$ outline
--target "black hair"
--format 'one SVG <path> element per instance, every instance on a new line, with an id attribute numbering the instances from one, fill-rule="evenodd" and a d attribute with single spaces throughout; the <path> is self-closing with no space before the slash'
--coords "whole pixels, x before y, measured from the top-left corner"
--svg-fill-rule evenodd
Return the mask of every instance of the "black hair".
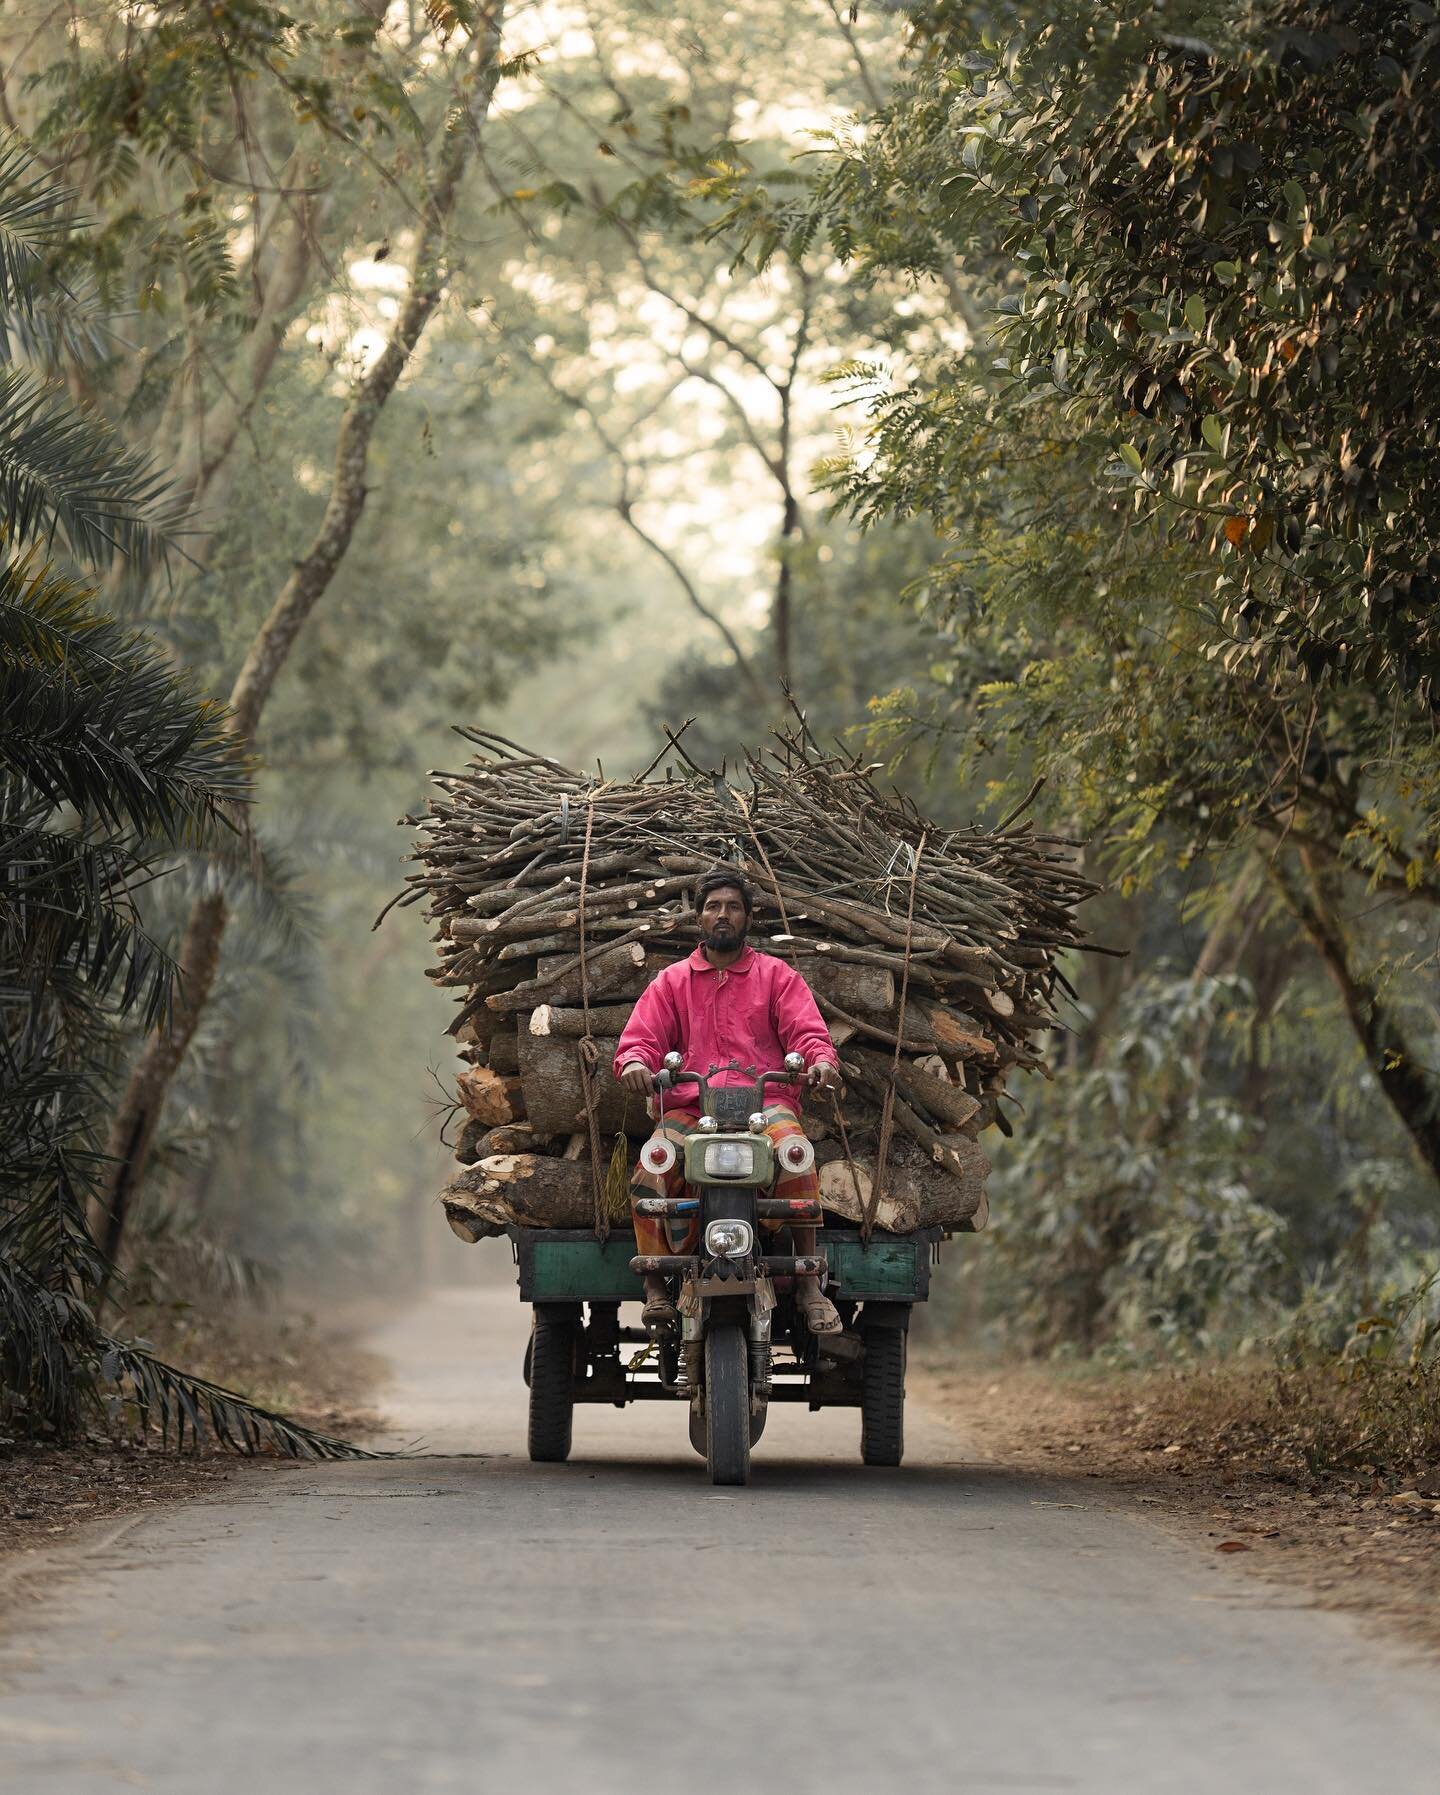
<path id="1" fill-rule="evenodd" d="M 739 892 L 748 919 L 753 910 L 753 897 L 750 887 L 742 872 L 722 865 L 717 865 L 697 879 L 694 889 L 694 906 L 697 914 L 702 910 L 707 897 L 713 892 L 720 889 L 734 889 Z"/>

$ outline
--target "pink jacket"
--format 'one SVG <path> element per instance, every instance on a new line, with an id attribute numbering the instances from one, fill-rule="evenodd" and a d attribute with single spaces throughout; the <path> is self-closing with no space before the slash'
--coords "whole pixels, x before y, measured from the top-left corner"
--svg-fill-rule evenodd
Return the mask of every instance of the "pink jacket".
<path id="1" fill-rule="evenodd" d="M 666 968 L 641 995 L 618 1043 L 614 1063 L 617 1078 L 625 1065 L 637 1060 L 656 1073 L 668 1051 L 682 1052 L 686 1068 L 706 1072 L 711 1065 L 726 1066 L 732 1059 L 761 1071 L 780 1070 L 787 1052 L 800 1052 L 808 1065 L 820 1061 L 837 1064 L 836 1050 L 804 977 L 782 960 L 746 947 L 735 964 L 719 970 L 711 965 L 699 947 L 684 961 Z M 770 1089 L 771 1100 L 788 1101 L 799 1109 L 799 1086 L 775 1086 Z M 716 1083 L 727 1085 L 749 1082 L 742 1071 L 722 1073 Z M 682 1105 L 695 1087 L 681 1087 L 676 1096 Z"/>

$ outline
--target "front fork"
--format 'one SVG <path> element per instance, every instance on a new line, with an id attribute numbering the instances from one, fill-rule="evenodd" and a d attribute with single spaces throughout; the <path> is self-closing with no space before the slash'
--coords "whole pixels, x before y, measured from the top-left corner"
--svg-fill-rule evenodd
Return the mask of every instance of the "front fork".
<path id="1" fill-rule="evenodd" d="M 760 1278 L 749 1305 L 748 1322 L 749 1359 L 752 1413 L 764 1407 L 770 1397 L 772 1357 L 771 1335 L 774 1300 L 773 1289 L 768 1278 Z M 678 1393 L 695 1395 L 703 1385 L 704 1340 L 707 1326 L 706 1305 L 696 1302 L 688 1304 L 682 1301 L 680 1319 L 681 1331 Z"/>

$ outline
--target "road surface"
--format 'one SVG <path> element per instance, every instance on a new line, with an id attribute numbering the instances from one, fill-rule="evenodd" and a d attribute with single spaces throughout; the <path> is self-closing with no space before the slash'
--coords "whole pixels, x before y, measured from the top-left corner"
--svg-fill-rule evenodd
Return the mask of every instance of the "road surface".
<path id="1" fill-rule="evenodd" d="M 897 1472 L 859 1464 L 855 1413 L 775 1412 L 746 1490 L 712 1490 L 669 1405 L 579 1411 L 571 1463 L 532 1467 L 524 1458 L 523 1311 L 508 1292 L 446 1289 L 385 1329 L 375 1343 L 396 1368 L 386 1407 L 433 1457 L 247 1472 L 233 1496 L 159 1511 L 72 1552 L 69 1571 L 35 1585 L 0 1637 L 0 1787 L 46 1795 L 146 1789 L 173 1795 L 618 1795 L 664 1787 L 701 1795 L 750 1790 L 1115 1795 L 1352 1795 L 1373 1789 L 1415 1795 L 1440 1787 L 1440 1672 L 1364 1640 L 1344 1618 L 1315 1611 L 1125 1510 L 1109 1510 L 1096 1483 L 1042 1484 L 975 1460 L 962 1437 L 912 1408 L 907 1465 Z"/>

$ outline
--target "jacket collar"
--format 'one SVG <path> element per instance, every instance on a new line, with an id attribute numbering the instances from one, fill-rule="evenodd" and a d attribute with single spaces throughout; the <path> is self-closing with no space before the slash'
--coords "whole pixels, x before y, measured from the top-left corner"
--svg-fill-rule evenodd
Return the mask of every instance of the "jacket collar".
<path id="1" fill-rule="evenodd" d="M 747 944 L 739 959 L 729 966 L 722 969 L 714 967 L 705 956 L 703 949 L 697 946 L 688 959 L 687 963 L 692 972 L 711 973 L 723 970 L 730 974 L 743 975 L 751 972 L 757 960 L 756 951 Z"/>

